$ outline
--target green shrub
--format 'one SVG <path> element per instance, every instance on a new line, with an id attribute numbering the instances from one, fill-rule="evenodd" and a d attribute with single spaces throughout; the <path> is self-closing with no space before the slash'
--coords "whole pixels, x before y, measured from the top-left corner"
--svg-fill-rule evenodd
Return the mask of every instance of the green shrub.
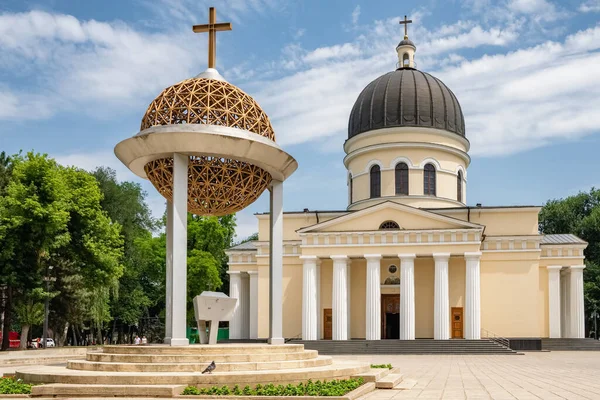
<path id="1" fill-rule="evenodd" d="M 198 388 L 193 386 L 189 386 L 181 393 L 184 395 L 218 395 L 225 396 L 229 395 L 246 396 L 342 396 L 356 389 L 364 383 L 363 378 L 345 380 L 319 381 L 313 382 L 310 380 L 306 383 L 301 383 L 297 385 L 289 384 L 287 386 L 270 384 L 262 385 L 258 384 L 253 388 L 247 385 L 242 390 L 237 384 L 231 389 L 227 386 L 219 387 L 215 386 L 208 388 Z"/>
<path id="2" fill-rule="evenodd" d="M 0 378 L 0 394 L 30 394 L 32 385 L 23 383 L 20 379 L 16 380 L 12 378 Z"/>
<path id="3" fill-rule="evenodd" d="M 390 364 L 371 364 L 370 368 L 382 368 L 393 369 L 393 366 Z"/>

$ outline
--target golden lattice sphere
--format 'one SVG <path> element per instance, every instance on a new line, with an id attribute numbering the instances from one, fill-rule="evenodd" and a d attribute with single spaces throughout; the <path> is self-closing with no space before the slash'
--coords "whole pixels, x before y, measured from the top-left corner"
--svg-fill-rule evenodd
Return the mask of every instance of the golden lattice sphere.
<path id="1" fill-rule="evenodd" d="M 203 78 L 192 78 L 178 83 L 165 89 L 149 106 L 142 120 L 141 126 L 142 130 L 158 125 L 187 124 L 202 124 L 223 126 L 242 129 L 264 136 L 274 141 L 275 135 L 268 117 L 255 100 L 240 89 L 226 81 Z"/>
<path id="2" fill-rule="evenodd" d="M 200 124 L 222 126 L 246 130 L 268 138 L 275 141 L 275 135 L 268 117 L 253 98 L 235 86 L 221 80 L 202 78 L 193 78 L 181 82 L 167 88 L 150 104 L 142 120 L 141 130 L 158 125 L 187 124 Z M 190 156 L 188 171 L 188 211 L 198 215 L 206 215 L 221 216 L 237 212 L 254 202 L 270 184 L 272 177 L 264 170 L 250 163 L 220 157 L 202 156 Z M 172 201 L 173 158 L 162 158 L 147 163 L 144 168 L 146 175 L 162 196 Z"/>

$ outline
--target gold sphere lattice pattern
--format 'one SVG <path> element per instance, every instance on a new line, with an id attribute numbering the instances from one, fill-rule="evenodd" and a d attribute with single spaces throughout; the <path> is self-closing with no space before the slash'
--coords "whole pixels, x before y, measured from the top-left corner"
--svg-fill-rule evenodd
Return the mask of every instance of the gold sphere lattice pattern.
<path id="1" fill-rule="evenodd" d="M 188 211 L 197 215 L 204 215 L 221 216 L 237 212 L 254 202 L 270 184 L 272 178 L 270 174 L 257 166 L 241 161 L 205 156 L 190 156 L 188 167 Z M 172 200 L 173 165 L 173 158 L 162 158 L 147 163 L 144 168 L 148 178 L 163 197 L 170 201 Z"/>
<path id="2" fill-rule="evenodd" d="M 165 89 L 149 106 L 142 120 L 141 131 L 156 125 L 187 124 L 208 124 L 243 129 L 268 138 L 274 141 L 275 137 L 269 118 L 254 99 L 235 86 L 225 81 L 203 78 L 192 78 L 178 83 Z"/>

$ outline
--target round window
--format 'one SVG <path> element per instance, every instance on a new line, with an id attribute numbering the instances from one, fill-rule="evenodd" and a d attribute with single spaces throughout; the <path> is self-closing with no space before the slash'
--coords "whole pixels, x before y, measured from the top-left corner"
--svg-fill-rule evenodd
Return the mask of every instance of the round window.
<path id="1" fill-rule="evenodd" d="M 397 267 L 394 265 L 390 265 L 388 269 L 389 273 L 392 273 L 393 274 L 397 272 Z"/>

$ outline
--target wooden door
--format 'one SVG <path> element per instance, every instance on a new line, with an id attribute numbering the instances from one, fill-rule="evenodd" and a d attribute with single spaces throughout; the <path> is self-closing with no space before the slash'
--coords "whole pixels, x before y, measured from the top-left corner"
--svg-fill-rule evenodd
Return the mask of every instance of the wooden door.
<path id="1" fill-rule="evenodd" d="M 324 339 L 327 340 L 331 340 L 332 338 L 332 309 L 330 308 L 326 308 L 328 309 L 324 309 Z"/>
<path id="2" fill-rule="evenodd" d="M 463 338 L 463 307 L 451 307 L 451 318 L 452 334 L 452 338 Z"/>

